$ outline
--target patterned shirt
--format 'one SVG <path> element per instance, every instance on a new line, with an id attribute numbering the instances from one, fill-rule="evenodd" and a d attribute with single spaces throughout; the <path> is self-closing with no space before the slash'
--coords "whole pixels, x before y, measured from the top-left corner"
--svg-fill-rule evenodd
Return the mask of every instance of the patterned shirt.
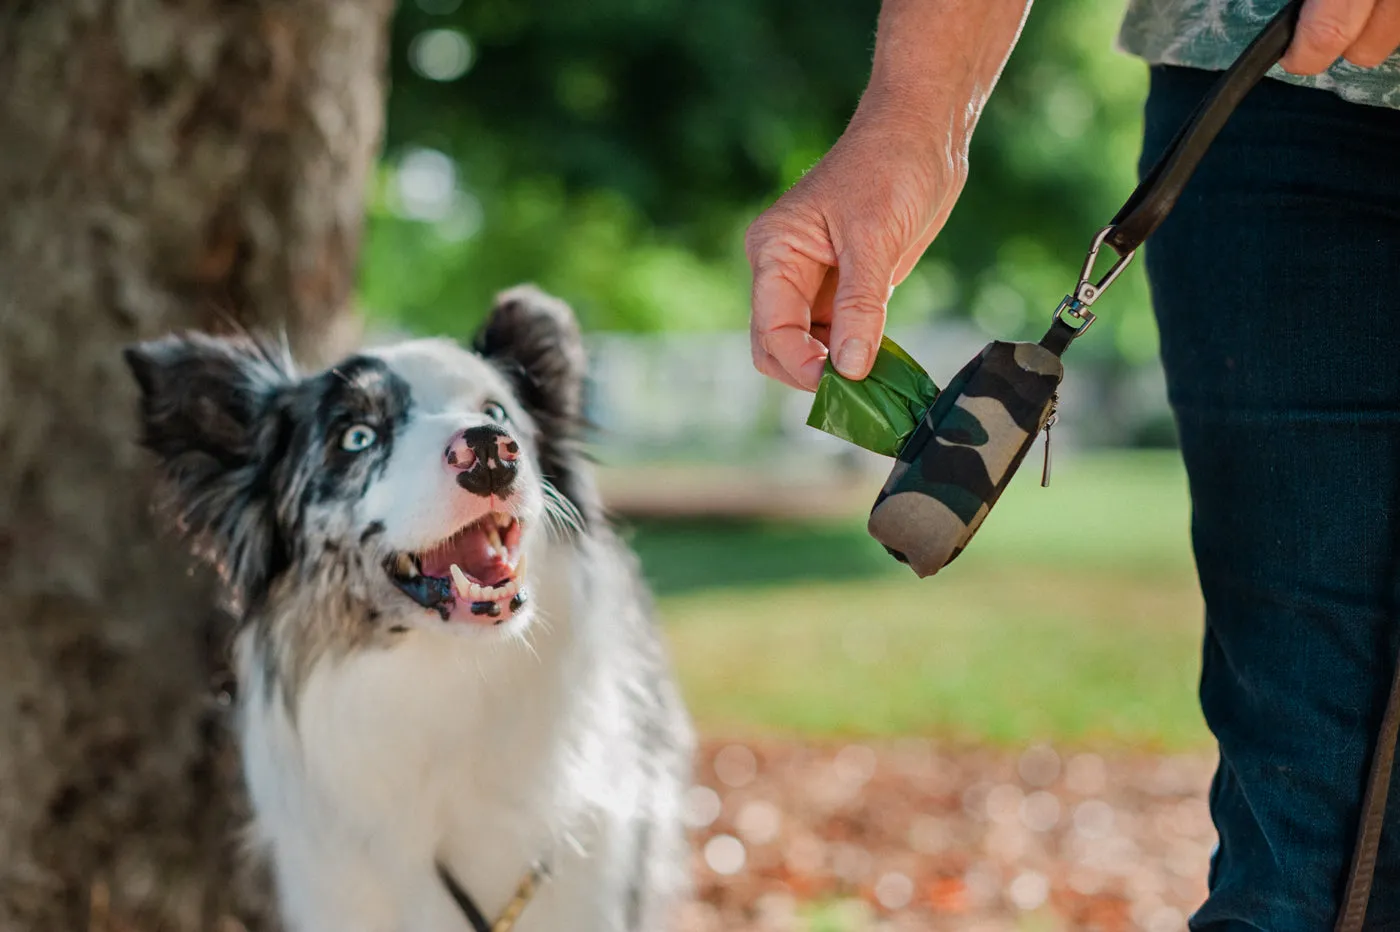
<path id="1" fill-rule="evenodd" d="M 1272 16 L 1282 8 L 1286 0 L 1129 0 L 1127 13 L 1119 37 L 1119 48 L 1152 64 L 1169 64 L 1215 71 L 1226 70 Z M 1319 76 L 1294 76 L 1275 66 L 1268 75 L 1294 84 L 1326 90 L 1354 103 L 1400 109 L 1400 51 L 1376 69 L 1363 69 L 1340 60 Z"/>

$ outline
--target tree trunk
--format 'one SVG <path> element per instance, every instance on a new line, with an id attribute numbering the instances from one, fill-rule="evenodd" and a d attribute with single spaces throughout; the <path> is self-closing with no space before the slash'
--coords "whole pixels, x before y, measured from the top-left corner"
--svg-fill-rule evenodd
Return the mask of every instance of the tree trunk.
<path id="1" fill-rule="evenodd" d="M 368 178 L 381 130 L 389 0 L 9 0 L 0 6 L 0 929 L 108 932 L 264 928 L 268 890 L 237 865 L 243 789 L 210 681 L 226 647 L 227 624 L 212 607 L 210 578 L 157 532 L 148 509 L 150 465 L 135 444 L 135 390 L 118 352 L 124 343 L 179 328 L 217 329 L 242 324 L 283 328 L 303 358 L 323 359 L 349 300 Z"/>

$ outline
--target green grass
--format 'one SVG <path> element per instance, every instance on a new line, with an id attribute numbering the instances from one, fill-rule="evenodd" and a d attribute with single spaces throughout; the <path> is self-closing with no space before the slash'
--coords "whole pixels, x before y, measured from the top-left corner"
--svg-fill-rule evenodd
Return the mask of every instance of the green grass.
<path id="1" fill-rule="evenodd" d="M 1027 468 L 1009 490 L 965 555 L 936 577 L 922 581 L 886 556 L 856 522 L 808 526 L 668 525 L 638 527 L 633 539 L 658 593 L 675 663 L 695 717 L 706 732 L 731 734 L 778 733 L 811 737 L 924 735 L 969 742 L 1017 745 L 1040 738 L 1074 744 L 1176 749 L 1206 746 L 1207 738 L 1195 701 L 1201 607 L 1188 546 L 1188 508 L 1183 473 L 1171 454 L 1114 454 L 1063 460 L 1050 490 L 1037 487 L 1038 470 Z"/>

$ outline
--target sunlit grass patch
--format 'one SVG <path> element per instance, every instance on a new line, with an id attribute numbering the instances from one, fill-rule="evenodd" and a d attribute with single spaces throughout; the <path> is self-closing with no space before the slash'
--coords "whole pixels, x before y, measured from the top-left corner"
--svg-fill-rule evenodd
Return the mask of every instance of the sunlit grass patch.
<path id="1" fill-rule="evenodd" d="M 1206 746 L 1207 738 L 1196 704 L 1201 607 L 1188 548 L 1185 481 L 1171 456 L 1121 456 L 1079 458 L 1048 491 L 1019 478 L 967 553 L 939 576 L 922 581 L 884 555 L 858 526 L 815 526 L 807 537 L 794 526 L 713 530 L 679 535 L 668 555 L 664 529 L 645 531 L 637 538 L 648 568 L 663 567 L 661 611 L 683 687 L 700 726 L 713 733 L 778 732 L 810 736 L 918 734 L 1015 745 L 1037 739 L 1178 749 Z M 678 558 L 696 578 L 686 583 L 674 562 Z M 823 567 L 852 567 L 849 573 L 825 571 Z"/>
<path id="2" fill-rule="evenodd" d="M 899 577 L 871 582 L 813 583 L 786 587 L 735 589 L 668 598 L 661 603 L 673 655 L 689 702 L 702 727 L 712 733 L 781 732 L 812 736 L 921 734 L 1016 745 L 1039 738 L 1079 742 L 1111 742 L 1179 748 L 1197 746 L 1205 739 L 1195 701 L 1200 604 L 1189 576 L 1177 573 L 1155 580 L 1101 576 L 1086 580 L 1053 570 L 1021 568 L 1013 573 L 982 569 L 942 580 L 935 586 Z"/>

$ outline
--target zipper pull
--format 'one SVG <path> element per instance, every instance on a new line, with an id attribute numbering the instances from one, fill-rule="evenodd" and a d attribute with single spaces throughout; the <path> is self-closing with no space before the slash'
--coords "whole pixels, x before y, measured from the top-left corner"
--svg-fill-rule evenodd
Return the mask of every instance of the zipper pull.
<path id="1" fill-rule="evenodd" d="M 1043 428 L 1045 437 L 1044 452 L 1044 460 L 1041 484 L 1043 488 L 1050 486 L 1051 471 L 1051 429 L 1056 424 L 1058 417 L 1057 413 L 1058 397 L 1056 393 L 1051 400 L 1050 413 Z"/>

